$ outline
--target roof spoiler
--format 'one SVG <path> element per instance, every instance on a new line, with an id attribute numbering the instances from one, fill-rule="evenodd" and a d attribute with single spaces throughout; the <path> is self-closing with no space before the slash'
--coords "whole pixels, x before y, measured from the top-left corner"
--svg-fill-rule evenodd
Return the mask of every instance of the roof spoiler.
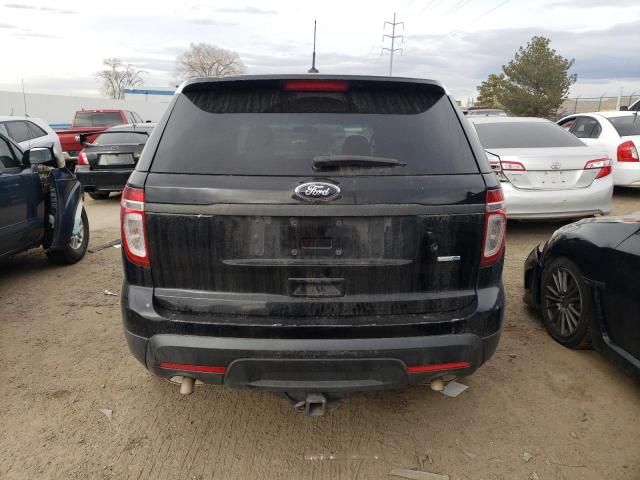
<path id="1" fill-rule="evenodd" d="M 207 85 L 226 83 L 254 82 L 275 83 L 289 80 L 344 81 L 351 83 L 373 83 L 396 84 L 408 84 L 429 86 L 447 95 L 448 92 L 442 83 L 436 80 L 399 77 L 377 76 L 364 76 L 344 75 L 292 74 L 290 75 L 244 75 L 220 77 L 208 77 L 188 79 L 181 84 L 176 91 L 176 94 L 192 91 L 200 90 Z"/>

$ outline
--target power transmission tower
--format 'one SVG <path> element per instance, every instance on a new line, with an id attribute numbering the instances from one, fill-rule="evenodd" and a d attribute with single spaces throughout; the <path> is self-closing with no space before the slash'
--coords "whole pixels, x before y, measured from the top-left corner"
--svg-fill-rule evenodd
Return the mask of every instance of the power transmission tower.
<path id="1" fill-rule="evenodd" d="M 387 48 L 383 47 L 381 54 L 385 52 L 383 51 L 388 51 L 390 55 L 389 72 L 389 76 L 392 76 L 393 68 L 393 63 L 394 53 L 398 50 L 402 56 L 403 50 L 402 48 L 395 48 L 395 43 L 396 39 L 401 39 L 402 44 L 404 41 L 404 35 L 396 35 L 396 27 L 401 25 L 404 32 L 404 22 L 396 22 L 396 12 L 393 13 L 393 22 L 385 21 L 383 26 L 383 30 L 386 29 L 387 25 L 391 25 L 391 35 L 387 34 L 383 34 L 383 45 L 386 37 L 391 39 L 391 48 Z"/>

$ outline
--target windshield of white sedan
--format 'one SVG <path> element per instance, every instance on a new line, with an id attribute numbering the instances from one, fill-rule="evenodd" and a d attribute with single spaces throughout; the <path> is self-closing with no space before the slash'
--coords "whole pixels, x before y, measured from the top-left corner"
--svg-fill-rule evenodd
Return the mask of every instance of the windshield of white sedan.
<path id="1" fill-rule="evenodd" d="M 640 118 L 638 118 L 638 115 L 632 115 L 628 116 L 624 116 L 616 117 L 609 118 L 609 120 L 616 130 L 620 136 L 633 136 L 640 135 Z"/>
<path id="2" fill-rule="evenodd" d="M 501 122 L 499 123 L 480 123 L 474 125 L 483 146 L 487 149 L 530 148 L 543 148 L 584 146 L 585 144 L 577 138 L 560 127 L 552 123 L 540 122 Z"/>

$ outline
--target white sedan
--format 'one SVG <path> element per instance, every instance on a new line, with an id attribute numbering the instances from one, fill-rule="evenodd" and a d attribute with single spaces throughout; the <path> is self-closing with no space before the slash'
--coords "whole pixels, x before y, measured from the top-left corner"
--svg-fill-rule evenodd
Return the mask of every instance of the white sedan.
<path id="1" fill-rule="evenodd" d="M 558 121 L 559 125 L 573 134 L 586 144 L 604 149 L 612 159 L 614 185 L 633 187 L 640 187 L 640 159 L 638 153 L 640 149 L 640 121 L 639 112 L 621 111 L 610 111 L 569 115 Z"/>
<path id="2" fill-rule="evenodd" d="M 468 119 L 473 125 L 488 155 L 492 167 L 500 180 L 504 194 L 508 219 L 541 219 L 574 218 L 610 213 L 613 187 L 610 162 L 606 153 L 596 148 L 588 146 L 559 126 L 545 119 L 518 117 L 479 117 Z"/>
<path id="3" fill-rule="evenodd" d="M 52 147 L 59 167 L 64 166 L 65 162 L 59 138 L 58 136 L 45 121 L 38 118 L 14 116 L 0 116 L 0 132 L 18 143 L 23 150 L 27 150 L 34 147 Z"/>

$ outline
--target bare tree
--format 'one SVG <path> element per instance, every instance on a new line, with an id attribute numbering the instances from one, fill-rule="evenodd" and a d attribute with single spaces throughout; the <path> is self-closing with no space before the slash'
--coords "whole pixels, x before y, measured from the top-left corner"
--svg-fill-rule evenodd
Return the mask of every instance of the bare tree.
<path id="1" fill-rule="evenodd" d="M 109 58 L 103 60 L 103 64 L 106 68 L 95 73 L 97 79 L 102 80 L 104 93 L 111 98 L 116 99 L 125 99 L 125 89 L 130 88 L 143 83 L 142 76 L 146 72 L 136 68 L 130 64 L 124 64 L 119 58 Z"/>
<path id="2" fill-rule="evenodd" d="M 178 76 L 182 79 L 197 77 L 218 77 L 242 73 L 246 70 L 237 52 L 220 48 L 210 44 L 202 43 L 194 44 L 192 43 L 188 50 L 179 55 L 176 60 L 176 69 Z"/>

